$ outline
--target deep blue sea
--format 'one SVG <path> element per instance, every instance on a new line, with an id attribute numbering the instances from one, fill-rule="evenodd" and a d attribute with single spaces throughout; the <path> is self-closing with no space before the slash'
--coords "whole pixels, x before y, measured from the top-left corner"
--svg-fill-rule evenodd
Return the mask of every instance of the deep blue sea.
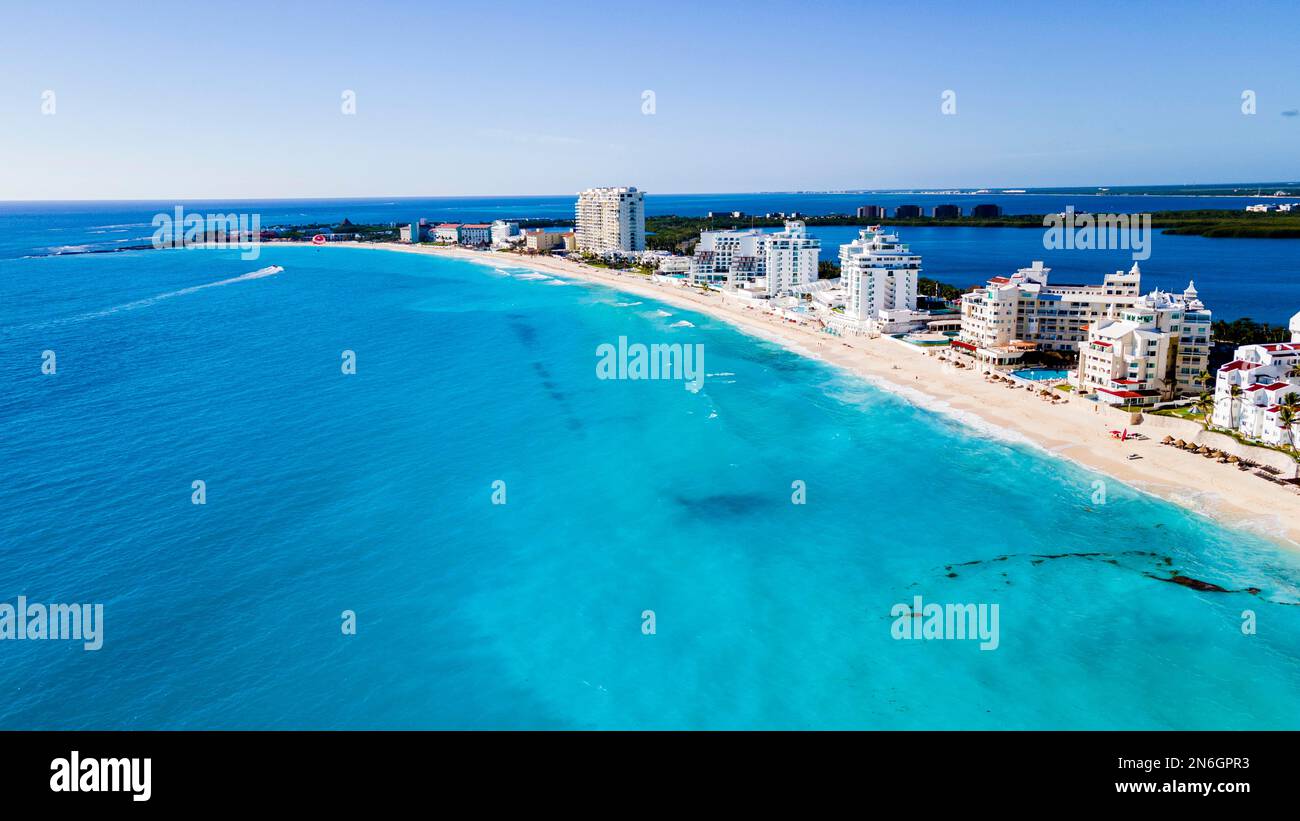
<path id="1" fill-rule="evenodd" d="M 1251 532 L 1231 530 L 1109 480 L 1098 503 L 1097 476 L 1029 447 L 954 420 L 704 316 L 592 286 L 483 265 L 375 249 L 265 247 L 255 262 L 232 251 L 186 250 L 0 259 L 0 601 L 103 602 L 105 644 L 98 652 L 60 641 L 0 641 L 0 728 L 1300 728 L 1300 606 L 1300 571 L 1300 555 Z M 595 349 L 618 340 L 702 344 L 707 378 L 696 393 L 677 382 L 597 380 Z M 999 605 L 1000 646 L 983 652 L 976 642 L 893 640 L 891 608 L 920 595 L 927 602 Z M 1203 593 L 1160 580 L 1176 571 L 1232 589 L 1259 587 L 1262 593 Z M 206 505 L 191 504 L 193 480 L 206 482 Z M 57 373 L 41 374 L 44 350 L 57 353 Z M 356 374 L 341 373 L 342 352 L 356 352 Z M 792 482 L 805 483 L 807 504 L 792 504 Z M 345 610 L 356 612 L 356 635 L 340 630 Z M 226 281 L 273 264 L 283 273 Z M 1256 613 L 1256 633 L 1242 633 L 1244 610 Z M 655 612 L 655 634 L 642 633 L 644 611 Z M 505 482 L 506 504 L 492 504 L 496 481 Z"/>
<path id="2" fill-rule="evenodd" d="M 1251 318 L 1283 325 L 1300 307 L 1300 243 L 1294 240 L 1214 239 L 1157 234 L 1152 239 L 1150 259 L 1140 262 L 1147 286 L 1182 291 L 1193 278 L 1204 300 L 1219 319 Z M 692 215 L 739 210 L 751 214 L 794 210 L 806 214 L 851 213 L 859 205 L 939 204 L 956 202 L 966 208 L 981 202 L 999 203 L 1007 213 L 1057 213 L 1069 206 L 1097 213 L 1135 213 L 1161 210 L 1240 209 L 1259 198 L 1056 194 L 1052 195 L 828 194 L 743 194 L 647 195 L 646 213 Z M 923 275 L 963 288 L 1009 273 L 1040 258 L 1053 269 L 1053 277 L 1059 282 L 1099 282 L 1104 274 L 1133 265 L 1132 252 L 1120 250 L 1045 250 L 1042 229 L 900 228 L 902 238 L 923 255 Z M 262 226 L 337 223 L 346 218 L 359 223 L 407 223 L 422 217 L 435 221 L 491 220 L 498 218 L 573 218 L 574 196 L 545 197 L 444 197 L 419 199 L 199 201 L 181 203 L 188 213 L 258 213 Z M 0 262 L 31 255 L 147 244 L 153 232 L 151 220 L 158 213 L 172 214 L 177 202 L 0 203 Z M 838 259 L 838 245 L 856 237 L 856 227 L 813 228 L 824 240 L 823 259 Z"/>

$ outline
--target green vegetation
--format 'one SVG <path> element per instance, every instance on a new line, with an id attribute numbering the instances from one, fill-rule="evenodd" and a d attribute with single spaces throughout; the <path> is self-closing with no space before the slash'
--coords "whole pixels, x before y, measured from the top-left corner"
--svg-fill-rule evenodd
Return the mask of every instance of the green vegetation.
<path id="1" fill-rule="evenodd" d="M 1201 422 L 1201 415 L 1197 412 L 1193 406 L 1186 406 L 1175 408 L 1166 408 L 1158 410 L 1148 411 L 1151 415 L 1158 415 L 1191 420 Z"/>
<path id="2" fill-rule="evenodd" d="M 355 224 L 346 219 L 335 225 L 301 226 L 281 227 L 284 229 L 266 229 L 277 231 L 277 236 L 292 240 L 309 240 L 324 229 L 328 229 L 335 233 L 349 233 L 356 234 L 358 241 L 384 241 L 398 238 L 398 229 L 386 225 L 372 224 Z"/>
<path id="3" fill-rule="evenodd" d="M 1190 211 L 1157 211 L 1151 213 L 1152 227 L 1170 234 L 1248 238 L 1300 238 L 1300 212 L 1277 212 L 1261 213 L 1219 209 Z M 784 224 L 782 219 L 755 215 L 735 218 L 729 216 L 695 217 L 666 215 L 646 217 L 647 247 L 654 249 L 688 253 L 698 239 L 699 231 L 756 228 L 779 228 Z M 1044 215 L 1005 215 L 994 218 L 975 218 L 968 216 L 938 219 L 932 217 L 861 219 L 851 215 L 834 214 L 800 217 L 809 226 L 866 226 L 871 225 L 949 227 L 1007 227 L 1044 229 Z M 570 224 L 556 221 L 548 224 Z"/>
<path id="4" fill-rule="evenodd" d="M 917 281 L 917 288 L 918 294 L 926 296 L 936 296 L 949 301 L 958 301 L 963 293 L 970 292 L 971 288 L 964 289 L 921 276 Z"/>
<path id="5" fill-rule="evenodd" d="M 1257 322 L 1247 317 L 1231 321 L 1217 320 L 1213 321 L 1213 335 L 1216 343 L 1229 343 L 1235 346 L 1289 341 L 1290 337 L 1288 327 Z"/>
<path id="6" fill-rule="evenodd" d="M 596 254 L 584 253 L 579 257 L 579 261 L 590 266 L 614 270 L 633 271 L 649 275 L 654 269 L 648 266 L 639 266 L 634 269 L 629 261 L 617 258 L 605 258 Z"/>

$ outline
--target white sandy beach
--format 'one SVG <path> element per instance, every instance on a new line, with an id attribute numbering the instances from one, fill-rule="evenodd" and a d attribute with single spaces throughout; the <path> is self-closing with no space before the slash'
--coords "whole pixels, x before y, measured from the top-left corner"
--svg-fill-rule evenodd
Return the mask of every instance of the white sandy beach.
<path id="1" fill-rule="evenodd" d="M 605 284 L 620 290 L 708 314 L 731 323 L 745 331 L 783 344 L 797 353 L 812 356 L 900 392 L 925 407 L 973 421 L 973 417 L 1094 470 L 1193 510 L 1268 537 L 1294 549 L 1300 549 L 1300 494 L 1229 465 L 1159 444 L 1166 431 L 1143 425 L 1129 430 L 1146 434 L 1150 439 L 1118 441 L 1108 431 L 1123 426 L 1123 417 L 1077 397 L 1054 405 L 1026 390 L 989 382 L 975 368 L 959 369 L 941 362 L 930 352 L 886 338 L 832 337 L 811 326 L 799 326 L 734 302 L 724 303 L 720 296 L 553 257 L 528 257 L 517 254 L 421 245 L 340 242 L 318 247 L 379 249 L 464 259 L 499 266 L 524 267 L 555 275 Z"/>

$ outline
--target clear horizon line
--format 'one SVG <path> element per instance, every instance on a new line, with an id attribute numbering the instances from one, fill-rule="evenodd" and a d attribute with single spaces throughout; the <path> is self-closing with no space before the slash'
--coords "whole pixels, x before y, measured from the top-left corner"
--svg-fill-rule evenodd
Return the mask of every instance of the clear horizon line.
<path id="1" fill-rule="evenodd" d="M 641 189 L 647 196 L 722 196 L 772 194 L 829 194 L 844 193 L 886 194 L 891 192 L 920 194 L 926 191 L 986 191 L 990 194 L 1016 195 L 1008 192 L 1047 192 L 1064 189 L 1099 189 L 1194 187 L 1243 187 L 1277 185 L 1300 185 L 1300 181 L 1291 182 L 1273 180 L 1269 181 L 1166 183 L 1143 184 L 1018 186 L 1012 185 L 954 186 L 933 185 L 925 186 L 892 186 L 881 188 L 830 188 L 766 189 L 742 191 L 675 191 L 655 193 Z M 576 192 L 523 193 L 389 194 L 252 196 L 244 195 L 168 195 L 125 197 L 90 197 L 34 199 L 0 199 L 0 203 L 151 202 L 220 201 L 343 200 L 394 199 L 485 199 L 510 197 L 531 198 L 576 197 Z M 1261 192 L 1258 196 L 1273 196 Z"/>

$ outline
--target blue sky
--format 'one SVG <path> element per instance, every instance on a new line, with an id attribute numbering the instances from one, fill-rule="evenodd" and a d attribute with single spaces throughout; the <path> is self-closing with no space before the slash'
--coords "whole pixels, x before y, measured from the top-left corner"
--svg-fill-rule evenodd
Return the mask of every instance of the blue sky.
<path id="1" fill-rule="evenodd" d="M 659 193 L 896 187 L 1098 185 L 1300 179 L 1300 115 L 1300 72 L 1294 63 L 1300 15 L 1294 2 L 1264 3 L 884 3 L 653 2 L 441 3 L 355 2 L 176 4 L 40 3 L 6 0 L 0 32 L 0 199 L 559 194 L 598 184 L 630 184 Z M 1256 92 L 1257 114 L 1241 114 L 1241 94 Z M 344 90 L 356 92 L 356 114 L 340 113 Z M 956 115 L 941 113 L 943 91 L 956 92 Z M 645 90 L 655 92 L 655 114 L 641 113 Z M 54 91 L 55 114 L 42 114 L 42 94 Z"/>

